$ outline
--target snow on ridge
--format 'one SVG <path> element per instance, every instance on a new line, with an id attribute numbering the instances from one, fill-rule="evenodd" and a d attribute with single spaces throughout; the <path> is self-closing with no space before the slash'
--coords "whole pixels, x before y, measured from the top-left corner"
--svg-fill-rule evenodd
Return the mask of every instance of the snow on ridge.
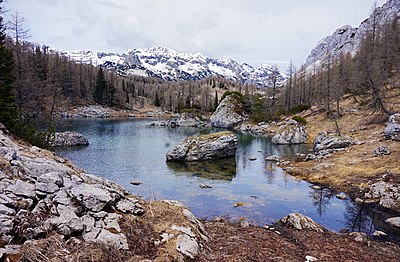
<path id="1" fill-rule="evenodd" d="M 271 66 L 265 65 L 255 68 L 248 64 L 239 62 L 232 58 L 224 59 L 215 59 L 207 56 L 200 52 L 194 54 L 186 53 L 181 53 L 160 45 L 148 48 L 129 49 L 121 54 L 101 52 L 95 54 L 91 51 L 74 50 L 70 51 L 53 50 L 58 53 L 80 63 L 91 64 L 97 66 L 102 65 L 110 69 L 114 69 L 118 74 L 126 76 L 132 75 L 145 76 L 155 76 L 167 80 L 172 80 L 176 81 L 183 80 L 197 80 L 212 76 L 218 76 L 243 83 L 250 83 L 265 87 L 270 84 Z M 281 74 L 279 79 L 279 83 L 283 83 L 286 78 Z"/>

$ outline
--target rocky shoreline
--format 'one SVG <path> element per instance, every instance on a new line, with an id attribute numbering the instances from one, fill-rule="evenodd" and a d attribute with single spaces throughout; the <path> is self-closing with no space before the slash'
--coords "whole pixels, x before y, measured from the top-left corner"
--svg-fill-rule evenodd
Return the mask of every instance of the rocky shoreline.
<path id="1" fill-rule="evenodd" d="M 131 250 L 135 247 L 130 242 L 130 232 L 123 229 L 128 225 L 127 221 L 140 221 L 150 213 L 154 214 L 148 203 L 135 196 L 131 195 L 118 185 L 110 181 L 84 172 L 65 159 L 61 159 L 51 152 L 16 141 L 8 135 L 6 129 L 1 129 L 0 135 L 0 258 L 23 255 L 22 251 L 29 247 L 33 249 L 40 248 L 41 242 L 50 237 L 54 237 L 63 242 L 82 243 L 109 246 L 119 250 Z M 152 241 L 157 251 L 154 256 L 164 257 L 169 256 L 177 260 L 195 256 L 208 238 L 203 226 L 183 205 L 173 201 L 166 201 L 158 203 L 153 203 L 153 209 L 156 205 L 164 212 L 171 212 L 175 214 L 168 219 L 160 219 L 151 225 L 161 228 L 152 232 L 155 237 Z"/>

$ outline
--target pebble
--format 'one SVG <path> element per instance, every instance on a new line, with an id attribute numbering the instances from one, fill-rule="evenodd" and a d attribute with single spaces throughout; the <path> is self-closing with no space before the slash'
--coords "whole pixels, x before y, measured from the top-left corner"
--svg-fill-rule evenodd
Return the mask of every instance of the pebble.
<path id="1" fill-rule="evenodd" d="M 316 185 L 312 185 L 314 186 L 311 186 L 311 189 L 317 190 L 321 190 L 321 187 Z"/>
<path id="2" fill-rule="evenodd" d="M 373 236 L 378 237 L 387 236 L 387 234 L 385 232 L 377 230 L 376 229 L 373 233 Z"/>
<path id="3" fill-rule="evenodd" d="M 237 202 L 235 203 L 234 203 L 233 207 L 239 207 L 244 206 L 244 203 L 242 202 Z"/>
<path id="4" fill-rule="evenodd" d="M 343 194 L 337 194 L 336 197 L 337 199 L 344 200 L 348 197 L 347 196 Z"/>
<path id="5" fill-rule="evenodd" d="M 305 259 L 306 257 L 306 262 L 313 262 L 318 261 L 318 259 L 312 256 L 306 256 Z"/>
<path id="6" fill-rule="evenodd" d="M 240 226 L 244 228 L 248 228 L 250 226 L 249 222 L 245 221 L 241 221 L 240 224 Z"/>
<path id="7" fill-rule="evenodd" d="M 355 201 L 357 204 L 363 204 L 364 202 L 364 200 L 360 198 L 356 198 Z"/>

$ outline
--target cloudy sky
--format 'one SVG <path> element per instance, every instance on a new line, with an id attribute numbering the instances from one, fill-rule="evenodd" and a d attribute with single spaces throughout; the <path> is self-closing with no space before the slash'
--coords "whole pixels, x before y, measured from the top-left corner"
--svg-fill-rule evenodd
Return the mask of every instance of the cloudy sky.
<path id="1" fill-rule="evenodd" d="M 18 12 L 25 20 L 25 26 L 31 30 L 31 41 L 49 45 L 59 49 L 87 50 L 113 52 L 123 52 L 129 49 L 151 47 L 157 45 L 163 45 L 180 52 L 201 52 L 213 58 L 231 58 L 257 66 L 265 63 L 276 64 L 282 68 L 291 59 L 297 66 L 304 62 L 311 50 L 324 36 L 332 34 L 337 28 L 345 24 L 357 26 L 368 16 L 375 0 L 200 0 L 47 0 L 8 0 L 8 9 Z M 377 4 L 382 5 L 386 0 L 378 0 Z"/>

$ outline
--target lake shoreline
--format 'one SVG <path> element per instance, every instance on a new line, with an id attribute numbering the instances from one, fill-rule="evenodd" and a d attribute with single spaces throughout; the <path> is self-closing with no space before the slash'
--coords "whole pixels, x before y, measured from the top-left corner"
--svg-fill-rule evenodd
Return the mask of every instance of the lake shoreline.
<path id="1" fill-rule="evenodd" d="M 115 259 L 125 260 L 134 258 L 139 261 L 145 259 L 150 259 L 156 261 L 175 260 L 181 258 L 193 261 L 215 261 L 240 259 L 245 258 L 263 260 L 267 258 L 278 258 L 299 261 L 312 257 L 326 261 L 337 260 L 338 250 L 342 259 L 365 260 L 376 258 L 397 259 L 400 252 L 400 245 L 385 243 L 380 243 L 363 239 L 367 242 L 358 242 L 354 240 L 354 236 L 329 232 L 319 233 L 306 230 L 298 230 L 288 227 L 265 228 L 252 226 L 245 223 L 237 224 L 222 220 L 218 221 L 204 222 L 206 228 L 202 229 L 200 225 L 179 203 L 172 201 L 164 202 L 160 201 L 150 202 L 139 200 L 141 207 L 144 211 L 144 215 L 136 217 L 133 221 L 129 216 L 123 215 L 124 219 L 120 221 L 121 233 L 126 234 L 130 239 L 138 242 L 127 242 L 131 250 L 118 250 L 100 245 L 83 242 L 77 238 L 65 238 L 54 232 L 36 240 L 31 240 L 20 246 L 13 246 L 5 245 L 6 249 L 1 251 L 3 258 L 8 258 L 12 260 L 20 258 L 33 259 L 38 256 L 53 260 L 60 259 L 66 255 L 70 258 L 90 258 L 103 259 L 111 256 Z M 46 159 L 47 163 L 54 161 L 59 168 L 66 168 L 75 174 L 84 172 L 67 160 L 59 158 L 51 152 L 33 147 L 21 141 L 18 142 L 7 136 L 2 136 L 3 146 L 8 146 L 12 150 L 16 150 L 16 156 L 22 156 L 22 162 L 26 159 Z M 165 240 L 168 245 L 154 246 L 154 238 L 159 238 L 159 234 L 168 232 L 168 238 L 184 229 L 174 225 L 188 226 L 195 232 L 196 238 L 201 247 L 190 260 L 191 253 L 177 253 L 174 240 Z M 1 165 L 7 165 L 2 169 L 8 175 L 13 167 L 4 159 Z M 85 175 L 86 179 L 90 178 L 91 183 L 96 180 L 106 182 L 94 176 Z M 188 217 L 194 222 L 185 222 Z M 166 239 L 164 235 L 159 241 Z M 170 226 L 176 229 L 171 231 Z"/>

